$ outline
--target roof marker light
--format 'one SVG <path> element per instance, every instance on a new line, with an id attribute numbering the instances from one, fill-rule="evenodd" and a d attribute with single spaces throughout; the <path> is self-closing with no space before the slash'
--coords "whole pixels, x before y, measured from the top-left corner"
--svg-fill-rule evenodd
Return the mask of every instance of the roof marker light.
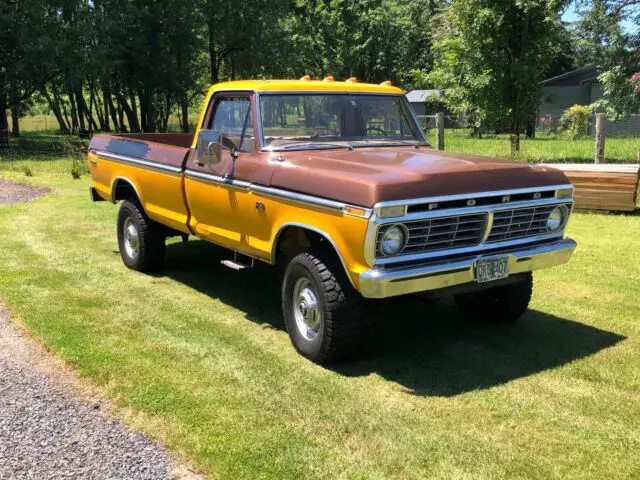
<path id="1" fill-rule="evenodd" d="M 380 83 L 381 86 L 392 86 L 392 82 L 390 80 L 386 80 L 386 81 Z"/>
<path id="2" fill-rule="evenodd" d="M 305 75 L 298 80 L 302 81 L 308 81 L 312 80 L 312 78 L 309 74 Z"/>
<path id="3" fill-rule="evenodd" d="M 351 77 L 346 80 L 345 79 L 345 83 L 358 83 L 358 81 L 356 77 Z"/>
<path id="4" fill-rule="evenodd" d="M 330 76 L 326 76 L 323 80 L 323 81 L 328 82 L 334 82 L 335 80 L 335 78 L 333 76 L 329 75 Z"/>

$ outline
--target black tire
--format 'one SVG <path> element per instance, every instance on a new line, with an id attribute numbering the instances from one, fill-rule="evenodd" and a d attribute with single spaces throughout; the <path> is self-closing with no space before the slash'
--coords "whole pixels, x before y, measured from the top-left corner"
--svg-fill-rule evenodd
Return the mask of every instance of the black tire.
<path id="1" fill-rule="evenodd" d="M 138 202 L 123 201 L 120 207 L 117 223 L 117 234 L 120 253 L 124 264 L 131 269 L 142 272 L 151 272 L 159 270 L 163 266 L 165 249 L 165 234 L 161 226 L 149 218 Z M 134 254 L 125 231 L 130 225 L 134 225 L 137 236 L 137 254 Z"/>
<path id="2" fill-rule="evenodd" d="M 480 291 L 456 295 L 455 300 L 459 307 L 471 318 L 476 318 L 489 323 L 500 324 L 507 324 L 512 323 L 519 319 L 527 310 L 532 296 L 533 284 L 533 277 L 530 272 L 523 275 L 521 280 L 513 283 Z"/>
<path id="3" fill-rule="evenodd" d="M 282 286 L 282 302 L 285 324 L 293 346 L 302 355 L 317 364 L 328 364 L 343 359 L 353 351 L 360 336 L 362 324 L 359 314 L 360 298 L 349 282 L 342 266 L 331 252 L 316 250 L 299 254 L 290 261 L 285 270 Z M 304 334 L 296 317 L 296 299 L 301 297 L 295 293 L 298 283 L 308 282 L 312 292 L 316 294 L 317 306 L 320 313 L 317 330 L 307 329 L 308 337 Z"/>

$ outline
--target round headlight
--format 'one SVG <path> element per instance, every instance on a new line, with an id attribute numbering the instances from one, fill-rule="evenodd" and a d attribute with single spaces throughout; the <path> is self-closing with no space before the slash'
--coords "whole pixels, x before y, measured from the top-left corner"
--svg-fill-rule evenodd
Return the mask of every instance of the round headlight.
<path id="1" fill-rule="evenodd" d="M 568 213 L 566 207 L 562 206 L 556 206 L 551 212 L 548 217 L 546 227 L 548 231 L 553 232 L 559 231 L 564 225 L 566 221 L 567 213 Z"/>
<path id="2" fill-rule="evenodd" d="M 394 225 L 386 230 L 380 241 L 380 249 L 383 254 L 387 256 L 400 254 L 399 253 L 404 249 L 406 241 L 406 235 L 404 227 L 398 225 Z"/>

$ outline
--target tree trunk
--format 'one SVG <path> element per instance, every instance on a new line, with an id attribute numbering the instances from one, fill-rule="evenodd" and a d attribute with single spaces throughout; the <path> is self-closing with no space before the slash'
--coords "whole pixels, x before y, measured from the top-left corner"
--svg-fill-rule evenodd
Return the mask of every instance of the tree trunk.
<path id="1" fill-rule="evenodd" d="M 147 132 L 152 133 L 156 132 L 155 103 L 154 105 L 153 91 L 151 87 L 147 86 L 145 89 L 145 97 L 146 103 L 145 107 L 146 112 Z"/>
<path id="2" fill-rule="evenodd" d="M 188 109 L 188 99 L 186 93 L 183 96 L 183 97 L 181 105 L 182 117 L 182 130 L 185 134 L 189 132 Z"/>
<path id="3" fill-rule="evenodd" d="M 68 113 L 65 104 L 59 96 L 58 97 L 57 95 L 56 100 L 61 107 L 62 113 L 67 125 L 72 126 L 68 129 L 68 133 L 72 133 L 73 131 L 72 123 L 69 119 Z"/>
<path id="4" fill-rule="evenodd" d="M 77 112 L 79 124 L 79 133 L 85 133 L 87 130 L 85 124 L 85 115 L 86 105 L 84 101 L 82 88 L 78 88 L 75 92 L 74 96 L 76 101 L 77 107 Z"/>
<path id="5" fill-rule="evenodd" d="M 146 131 L 146 120 L 144 117 L 144 110 L 140 102 L 140 116 L 138 112 L 138 107 L 135 94 L 132 93 L 130 96 L 131 100 L 131 108 L 134 116 L 136 120 L 135 123 L 135 127 L 131 125 L 131 130 L 139 131 Z M 141 120 L 138 123 L 138 118 Z"/>
<path id="6" fill-rule="evenodd" d="M 67 95 L 68 96 L 71 109 L 71 123 L 72 127 L 71 129 L 74 133 L 78 131 L 79 127 L 77 111 L 76 104 L 72 87 L 69 84 L 68 88 Z"/>
<path id="7" fill-rule="evenodd" d="M 105 87 L 105 89 L 103 89 L 103 97 L 104 119 L 104 128 L 107 132 L 111 130 L 110 125 L 110 104 L 109 106 L 110 98 L 109 100 L 110 94 L 109 96 L 108 91 Z"/>
<path id="8" fill-rule="evenodd" d="M 120 109 L 120 126 L 123 131 L 127 131 L 124 124 L 123 112 L 125 114 L 129 123 L 129 130 L 132 132 L 140 132 L 140 126 L 137 117 L 135 114 L 133 109 L 131 108 L 122 94 L 118 93 L 116 88 L 116 97 L 118 101 Z"/>
<path id="9" fill-rule="evenodd" d="M 103 111 L 104 111 L 102 107 L 99 103 L 99 95 L 96 95 L 97 92 L 92 85 L 90 88 L 90 96 L 89 109 L 90 115 L 93 119 L 93 109 L 95 106 L 96 117 L 97 115 L 100 130 L 105 132 L 105 124 L 103 115 Z"/>
<path id="10" fill-rule="evenodd" d="M 62 114 L 60 107 L 51 97 L 49 93 L 45 87 L 40 91 L 45 98 L 59 125 L 60 131 L 64 133 L 69 133 L 69 128 Z"/>
<path id="11" fill-rule="evenodd" d="M 126 126 L 124 124 L 124 110 L 121 104 L 119 104 L 118 110 L 118 114 L 120 129 L 121 132 L 126 132 L 127 130 Z"/>
<path id="12" fill-rule="evenodd" d="M 5 86 L 4 79 L 0 77 L 0 147 L 8 145 L 9 141 L 9 136 L 8 127 L 9 129 L 7 114 L 7 98 L 5 92 Z"/>
<path id="13" fill-rule="evenodd" d="M 210 17 L 207 22 L 208 32 L 208 47 L 210 59 L 210 63 L 211 79 L 212 84 L 215 84 L 219 82 L 219 65 L 215 42 L 215 21 L 213 17 Z"/>
<path id="14" fill-rule="evenodd" d="M 141 130 L 144 132 L 148 132 L 147 118 L 146 99 L 141 91 L 137 93 L 138 95 L 140 123 Z M 135 112 L 136 110 L 136 101 L 135 96 L 132 95 L 132 105 Z"/>
<path id="15" fill-rule="evenodd" d="M 519 131 L 518 133 L 514 133 L 510 135 L 511 152 L 511 156 L 516 156 L 517 154 L 520 150 L 520 138 Z"/>
<path id="16" fill-rule="evenodd" d="M 113 122 L 115 131 L 122 131 L 122 125 L 119 121 L 118 113 L 113 102 L 113 98 L 108 90 L 105 90 L 106 99 L 105 100 L 108 106 L 109 113 Z"/>
<path id="17" fill-rule="evenodd" d="M 98 130 L 97 124 L 96 124 L 92 114 L 92 108 L 87 105 L 83 95 L 81 94 L 79 97 L 79 103 L 82 107 L 82 111 L 87 122 L 89 131 L 93 131 Z"/>
<path id="18" fill-rule="evenodd" d="M 7 146 L 9 142 L 9 137 L 7 112 L 5 107 L 4 100 L 0 98 L 0 146 Z"/>
<path id="19" fill-rule="evenodd" d="M 12 126 L 11 135 L 13 137 L 20 137 L 19 117 L 17 112 L 14 107 L 11 111 Z"/>

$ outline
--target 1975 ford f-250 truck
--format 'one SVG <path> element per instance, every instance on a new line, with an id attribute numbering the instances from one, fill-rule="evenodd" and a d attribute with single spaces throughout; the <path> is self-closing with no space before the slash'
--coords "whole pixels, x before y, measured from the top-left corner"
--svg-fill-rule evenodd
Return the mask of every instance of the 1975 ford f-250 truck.
<path id="1" fill-rule="evenodd" d="M 347 353 L 358 336 L 362 318 L 355 312 L 364 299 L 378 299 L 429 291 L 448 292 L 470 316 L 498 323 L 514 322 L 527 308 L 532 294 L 532 271 L 568 262 L 577 244 L 563 235 L 573 204 L 573 188 L 561 170 L 490 158 L 432 150 L 402 91 L 386 82 L 379 85 L 358 83 L 354 78 L 341 83 L 330 77 L 315 82 L 307 77 L 300 80 L 238 81 L 213 85 L 206 98 L 195 136 L 179 134 L 96 135 L 89 145 L 88 160 L 93 179 L 92 200 L 122 201 L 117 222 L 117 235 L 122 258 L 127 267 L 146 272 L 162 267 L 166 237 L 195 235 L 235 252 L 225 264 L 238 270 L 258 260 L 281 268 L 283 315 L 292 343 L 300 353 L 318 364 L 333 361 Z"/>

